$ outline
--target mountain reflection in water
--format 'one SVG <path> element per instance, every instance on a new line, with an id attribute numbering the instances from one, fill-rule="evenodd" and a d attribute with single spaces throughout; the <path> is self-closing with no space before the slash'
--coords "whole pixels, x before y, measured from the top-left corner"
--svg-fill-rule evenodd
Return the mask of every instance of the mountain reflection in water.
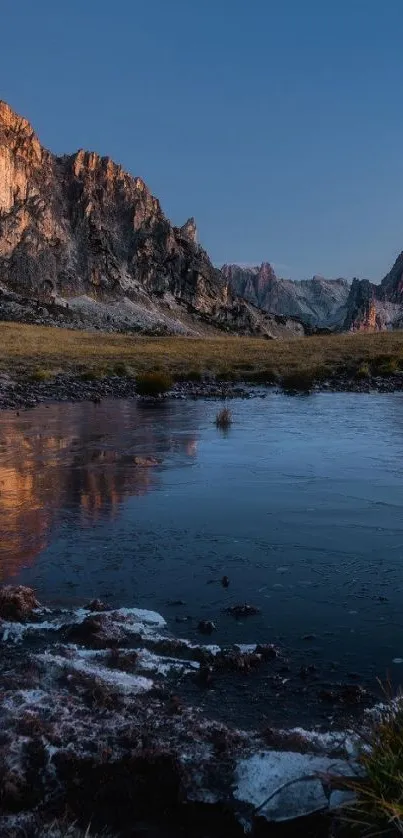
<path id="1" fill-rule="evenodd" d="M 162 407 L 143 408 L 134 402 L 120 402 L 114 401 L 97 406 L 90 404 L 58 404 L 18 414 L 7 412 L 0 416 L 0 582 L 34 563 L 36 556 L 47 546 L 52 527 L 57 524 L 60 510 L 71 512 L 78 517 L 77 526 L 90 527 L 102 517 L 113 518 L 118 514 L 120 504 L 125 497 L 142 495 L 159 487 L 161 465 L 171 452 L 179 453 L 186 458 L 194 458 L 197 453 L 197 439 L 177 426 L 172 430 L 169 409 Z"/>

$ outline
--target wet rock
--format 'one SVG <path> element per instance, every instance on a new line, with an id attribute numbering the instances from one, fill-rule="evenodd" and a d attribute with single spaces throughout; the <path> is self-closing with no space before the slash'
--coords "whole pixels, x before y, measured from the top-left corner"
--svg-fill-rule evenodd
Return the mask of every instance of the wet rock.
<path id="1" fill-rule="evenodd" d="M 273 660 L 279 657 L 280 653 L 278 649 L 272 644 L 258 644 L 256 647 L 256 653 L 261 656 L 263 660 L 268 661 Z"/>
<path id="2" fill-rule="evenodd" d="M 107 666 L 113 669 L 129 672 L 135 670 L 138 662 L 139 655 L 136 651 L 132 650 L 129 652 L 116 648 L 112 648 L 106 660 Z"/>
<path id="3" fill-rule="evenodd" d="M 319 696 L 320 700 L 329 703 L 340 703 L 350 705 L 355 705 L 364 703 L 368 697 L 368 693 L 364 688 L 357 684 L 339 684 L 331 688 L 327 688 L 320 691 Z"/>
<path id="4" fill-rule="evenodd" d="M 224 588 L 228 588 L 230 583 L 229 577 L 225 575 L 222 578 L 221 583 Z"/>
<path id="5" fill-rule="evenodd" d="M 71 625 L 65 629 L 65 636 L 68 642 L 75 643 L 88 646 L 92 648 L 103 649 L 115 646 L 124 641 L 125 637 L 124 629 L 113 621 L 112 615 L 108 616 L 100 614 L 96 616 L 88 616 L 80 623 Z"/>
<path id="6" fill-rule="evenodd" d="M 242 652 L 231 649 L 227 650 L 223 649 L 214 658 L 214 671 L 238 672 L 247 673 L 258 668 L 262 665 L 262 656 L 254 652 Z"/>
<path id="7" fill-rule="evenodd" d="M 90 602 L 88 606 L 88 610 L 98 612 L 102 612 L 108 609 L 105 603 L 98 599 L 95 599 Z"/>
<path id="8" fill-rule="evenodd" d="M 201 620 L 198 624 L 198 629 L 201 633 L 206 634 L 210 634 L 214 631 L 216 630 L 216 626 L 214 622 L 209 620 Z"/>
<path id="9" fill-rule="evenodd" d="M 362 686 L 355 684 L 344 685 L 341 689 L 341 699 L 344 703 L 351 704 L 358 704 L 362 703 L 366 700 L 367 696 L 367 692 Z"/>
<path id="10" fill-rule="evenodd" d="M 300 678 L 305 679 L 306 679 L 313 676 L 317 671 L 317 667 L 313 664 L 309 665 L 305 665 L 301 666 L 299 673 Z"/>
<path id="11" fill-rule="evenodd" d="M 225 612 L 236 618 L 251 616 L 255 615 L 260 614 L 260 609 L 250 604 L 245 603 L 243 604 L 239 604 L 226 608 Z"/>
<path id="12" fill-rule="evenodd" d="M 198 672 L 197 679 L 201 686 L 208 688 L 212 685 L 213 681 L 213 675 L 214 671 L 213 666 L 209 665 L 206 663 L 202 663 Z"/>
<path id="13" fill-rule="evenodd" d="M 32 589 L 24 586 L 4 586 L 0 588 L 0 618 L 19 622 L 24 621 L 32 617 L 34 610 L 41 607 Z"/>

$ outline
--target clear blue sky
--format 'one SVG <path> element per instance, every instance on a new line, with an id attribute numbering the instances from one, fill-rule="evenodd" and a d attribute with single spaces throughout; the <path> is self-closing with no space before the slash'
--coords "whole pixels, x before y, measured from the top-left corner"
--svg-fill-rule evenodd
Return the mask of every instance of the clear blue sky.
<path id="1" fill-rule="evenodd" d="M 403 246 L 403 0 L 126 0 L 1 0 L 0 96 L 31 121 L 44 144 L 58 154 L 84 147 L 110 155 L 132 173 L 143 177 L 174 223 L 183 223 L 190 214 L 196 216 L 201 240 L 215 263 L 273 261 L 280 275 L 296 278 L 317 274 L 380 279 Z"/>

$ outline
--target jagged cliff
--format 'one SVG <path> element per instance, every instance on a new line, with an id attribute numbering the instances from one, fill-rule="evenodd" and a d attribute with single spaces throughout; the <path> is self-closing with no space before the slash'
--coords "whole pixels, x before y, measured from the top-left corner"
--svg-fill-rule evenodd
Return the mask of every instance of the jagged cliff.
<path id="1" fill-rule="evenodd" d="M 63 322 L 94 324 L 102 328 L 130 328 L 155 331 L 199 333 L 211 328 L 281 336 L 282 332 L 303 332 L 303 326 L 292 321 L 282 325 L 243 301 L 235 299 L 220 271 L 213 266 L 203 248 L 198 244 L 195 220 L 191 218 L 181 227 L 172 226 L 141 178 L 131 176 L 110 159 L 81 150 L 70 156 L 57 157 L 43 148 L 28 121 L 20 117 L 4 102 L 0 102 L 0 291 L 0 316 L 24 318 L 34 322 L 52 315 Z"/>
<path id="2" fill-rule="evenodd" d="M 349 294 L 349 284 L 343 279 L 327 280 L 316 275 L 312 280 L 295 281 L 278 279 L 270 263 L 264 263 L 259 267 L 242 268 L 236 265 L 224 265 L 222 271 L 233 293 L 241 296 L 268 312 L 298 318 L 313 327 L 320 328 L 335 328 L 343 322 L 346 314 L 346 305 Z"/>
<path id="3" fill-rule="evenodd" d="M 290 317 L 296 317 L 313 329 L 328 329 L 336 331 L 371 331 L 401 328 L 403 324 L 403 253 L 401 253 L 390 271 L 379 285 L 368 280 L 355 278 L 350 285 L 345 279 L 328 280 L 316 275 L 311 280 L 295 281 L 278 278 L 270 264 L 264 263 L 259 267 L 246 268 L 235 265 L 224 265 L 222 270 L 230 288 L 233 292 L 272 314 L 280 314 Z"/>

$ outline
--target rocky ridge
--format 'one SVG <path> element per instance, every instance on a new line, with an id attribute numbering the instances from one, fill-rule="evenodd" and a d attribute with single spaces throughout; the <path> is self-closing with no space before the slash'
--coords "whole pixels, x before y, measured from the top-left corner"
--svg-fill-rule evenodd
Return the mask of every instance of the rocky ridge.
<path id="1" fill-rule="evenodd" d="M 195 220 L 191 218 L 181 227 L 174 227 L 165 216 L 158 201 L 150 192 L 141 178 L 131 176 L 109 158 L 82 150 L 59 158 L 43 148 L 29 122 L 19 116 L 4 102 L 0 100 L 0 315 L 2 319 L 25 319 L 25 312 L 29 322 L 145 332 L 203 334 L 212 329 L 280 337 L 286 334 L 304 334 L 303 325 L 293 320 L 278 321 L 232 293 L 220 271 L 213 266 L 206 253 L 198 243 Z"/>
<path id="2" fill-rule="evenodd" d="M 224 265 L 222 271 L 230 289 L 236 294 L 273 315 L 280 314 L 287 317 L 297 317 L 313 330 L 348 331 L 379 331 L 401 328 L 403 323 L 403 253 L 400 253 L 392 268 L 379 285 L 364 279 L 354 278 L 350 285 L 345 279 L 326 279 L 320 276 L 315 276 L 309 280 L 296 281 L 278 278 L 269 262 L 253 267 L 244 267 L 236 265 Z"/>
<path id="3" fill-rule="evenodd" d="M 295 281 L 278 278 L 272 266 L 268 262 L 259 266 L 246 268 L 235 265 L 224 265 L 222 269 L 223 274 L 233 292 L 259 307 L 272 314 L 295 317 L 300 319 L 313 328 L 335 328 L 343 322 L 346 312 L 346 306 L 350 290 L 348 282 L 344 279 L 328 280 L 316 275 L 310 280 Z"/>

